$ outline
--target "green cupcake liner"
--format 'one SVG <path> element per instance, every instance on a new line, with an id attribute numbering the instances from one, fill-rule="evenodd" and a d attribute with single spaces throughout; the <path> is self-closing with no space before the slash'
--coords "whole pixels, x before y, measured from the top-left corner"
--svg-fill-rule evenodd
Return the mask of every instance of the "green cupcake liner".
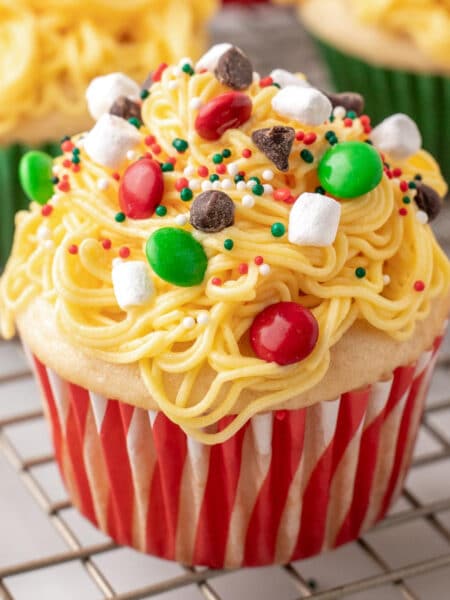
<path id="1" fill-rule="evenodd" d="M 44 151 L 53 156 L 56 156 L 61 153 L 59 142 L 52 142 L 38 147 L 32 147 L 22 144 L 16 144 L 6 147 L 0 148 L 0 272 L 2 271 L 10 252 L 12 244 L 14 231 L 14 217 L 16 212 L 20 210 L 28 207 L 30 201 L 23 192 L 18 179 L 18 170 L 21 157 L 28 151 L 32 149 L 36 149 Z"/>
<path id="2" fill-rule="evenodd" d="M 450 77 L 419 74 L 375 66 L 342 52 L 320 40 L 316 39 L 317 44 L 328 66 L 334 85 L 338 91 L 357 91 L 365 97 L 367 111 L 374 125 L 393 113 L 400 112 L 408 114 L 416 121 L 422 133 L 424 146 L 438 161 L 445 178 L 450 182 L 450 146 L 447 135 L 450 124 Z"/>

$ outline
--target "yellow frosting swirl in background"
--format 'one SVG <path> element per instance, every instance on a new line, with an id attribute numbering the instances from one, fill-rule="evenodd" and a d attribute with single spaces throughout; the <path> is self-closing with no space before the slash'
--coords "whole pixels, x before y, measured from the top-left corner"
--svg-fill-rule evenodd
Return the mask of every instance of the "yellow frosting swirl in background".
<path id="1" fill-rule="evenodd" d="M 157 66 L 161 61 L 174 62 L 185 56 L 197 56 L 204 47 L 206 20 L 211 17 L 218 4 L 216 0 L 0 0 L 0 137 L 8 134 L 25 120 L 39 119 L 55 111 L 67 115 L 69 128 L 70 117 L 86 113 L 85 91 L 90 81 L 96 76 L 114 71 L 125 72 L 139 82 L 144 80 L 151 65 Z"/>
<path id="2" fill-rule="evenodd" d="M 52 304 L 60 330 L 72 344 L 107 362 L 121 364 L 139 363 L 144 383 L 161 410 L 193 436 L 207 444 L 225 440 L 255 414 L 272 408 L 317 384 L 329 368 L 330 350 L 357 320 L 363 320 L 398 340 L 409 340 L 417 322 L 429 314 L 431 301 L 446 294 L 450 279 L 450 265 L 428 225 L 420 224 L 415 215 L 417 208 L 412 200 L 405 217 L 398 214 L 405 206 L 398 180 L 385 176 L 374 190 L 358 198 L 342 202 L 342 214 L 336 240 L 331 247 L 307 247 L 290 244 L 286 236 L 273 238 L 270 226 L 276 221 L 288 226 L 290 206 L 274 200 L 271 193 L 256 197 L 253 209 L 241 202 L 248 191 L 239 189 L 225 173 L 231 184 L 224 189 L 236 205 L 235 224 L 216 234 L 197 233 L 188 223 L 182 226 L 201 242 L 209 259 L 204 281 L 198 286 L 183 288 L 169 284 L 152 273 L 156 299 L 148 304 L 123 311 L 118 307 L 111 280 L 112 264 L 123 245 L 131 250 L 130 259 L 146 261 L 145 244 L 151 233 L 162 227 L 179 227 L 176 216 L 189 214 L 189 203 L 182 201 L 174 183 L 189 170 L 188 178 L 201 182 L 196 169 L 204 164 L 214 173 L 213 155 L 227 147 L 232 155 L 224 161 L 246 172 L 246 180 L 271 168 L 275 176 L 270 182 L 274 189 L 289 187 L 294 197 L 318 187 L 317 162 L 329 146 L 324 133 L 333 128 L 339 140 L 366 140 L 363 125 L 357 117 L 348 128 L 340 118 L 317 127 L 303 126 L 275 113 L 270 102 L 279 89 L 273 86 L 261 88 L 256 81 L 246 92 L 253 101 L 252 118 L 240 128 L 228 130 L 217 143 L 200 139 L 194 126 L 197 109 L 191 108 L 229 91 L 210 72 L 190 76 L 170 66 L 143 105 L 142 141 L 136 155 L 123 163 L 120 174 L 150 147 L 144 143 L 147 135 L 154 135 L 162 151 L 156 158 L 162 162 L 175 154 L 172 141 L 179 137 L 189 142 L 189 150 L 176 156 L 175 171 L 164 173 L 165 189 L 163 201 L 167 215 L 116 223 L 119 184 L 111 171 L 92 162 L 80 144 L 81 171 L 74 173 L 62 167 L 63 158 L 56 159 L 57 173 L 69 175 L 70 191 L 55 193 L 52 215 L 43 218 L 40 205 L 33 203 L 29 212 L 20 212 L 12 256 L 0 284 L 0 315 L 3 335 L 12 336 L 14 317 L 38 296 Z M 311 309 L 319 324 L 320 337 L 314 351 L 304 361 L 284 367 L 258 359 L 249 349 L 246 335 L 253 320 L 267 305 L 281 301 L 296 301 Z M 254 145 L 250 136 L 255 129 L 283 125 L 317 133 L 317 140 L 310 148 L 316 160 L 310 165 L 300 158 L 301 145 L 296 142 L 291 153 L 289 173 L 281 173 Z M 444 196 L 446 187 L 435 162 L 424 150 L 407 160 L 390 165 L 400 167 L 407 182 L 420 172 L 424 181 Z M 240 397 L 246 398 L 245 409 L 220 433 L 206 431 L 233 411 Z M 263 274 L 253 260 L 262 254 L 271 273 Z M 51 244 L 42 243 L 41 226 L 50 229 Z M 412 290 L 417 279 L 426 284 L 423 293 Z M 358 266 L 366 269 L 366 277 L 359 279 L 354 275 Z M 235 242 L 231 252 L 223 247 L 227 237 Z M 239 264 L 248 263 L 248 275 L 239 273 Z M 183 324 L 185 317 L 192 317 L 194 325 L 188 329 Z M 103 250 L 102 239 L 112 241 L 111 250 Z M 251 158 L 242 158 L 243 149 L 252 149 Z M 73 243 L 79 248 L 75 256 L 67 251 Z M 107 190 L 97 184 L 100 178 L 108 180 Z M 223 286 L 213 285 L 213 277 L 221 278 Z M 207 313 L 207 323 L 198 317 Z"/>

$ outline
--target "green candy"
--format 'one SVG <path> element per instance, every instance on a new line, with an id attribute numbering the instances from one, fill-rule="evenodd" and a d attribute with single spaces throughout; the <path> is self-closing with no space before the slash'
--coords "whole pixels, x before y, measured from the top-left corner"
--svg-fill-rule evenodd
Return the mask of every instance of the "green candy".
<path id="1" fill-rule="evenodd" d="M 32 200 L 37 202 L 42 205 L 46 204 L 49 199 L 53 196 L 54 190 L 53 184 L 51 180 L 53 175 L 52 170 L 53 164 L 53 160 L 51 156 L 43 152 L 34 150 L 26 153 L 22 158 L 19 165 L 19 177 L 22 188 L 27 196 Z"/>
<path id="2" fill-rule="evenodd" d="M 340 142 L 331 147 L 321 158 L 318 168 L 318 177 L 323 188 L 331 194 L 340 198 L 348 199 L 355 198 L 367 193 L 376 188 L 382 179 L 383 173 L 383 165 L 380 155 L 374 147 L 367 143 L 356 141 Z"/>
<path id="3" fill-rule="evenodd" d="M 174 285 L 182 287 L 189 287 L 201 284 L 204 278 L 208 261 L 203 246 L 188 232 L 179 228 L 166 227 L 155 231 L 148 240 L 146 246 L 146 253 L 147 259 L 154 272 L 162 279 Z"/>

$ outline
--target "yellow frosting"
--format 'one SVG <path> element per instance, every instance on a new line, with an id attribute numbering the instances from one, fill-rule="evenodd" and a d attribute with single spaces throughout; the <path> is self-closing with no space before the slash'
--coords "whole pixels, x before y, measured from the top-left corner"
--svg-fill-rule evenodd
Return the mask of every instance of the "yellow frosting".
<path id="1" fill-rule="evenodd" d="M 217 143 L 200 139 L 194 127 L 199 99 L 203 104 L 228 90 L 210 72 L 190 76 L 170 66 L 143 105 L 142 143 L 119 170 L 120 174 L 146 150 L 155 150 L 147 136 L 151 134 L 160 146 L 159 162 L 176 155 L 175 170 L 164 174 L 166 216 L 117 223 L 119 185 L 112 172 L 91 161 L 80 144 L 81 170 L 76 173 L 62 166 L 62 158 L 56 160 L 58 175 L 68 174 L 70 191 L 58 191 L 50 202 L 53 212 L 44 218 L 37 203 L 18 215 L 14 248 L 0 285 L 0 309 L 3 335 L 10 337 L 14 334 L 13 318 L 38 296 L 53 305 L 59 328 L 71 343 L 108 362 L 124 364 L 139 362 L 144 383 L 162 411 L 196 438 L 210 444 L 228 438 L 254 414 L 275 408 L 293 395 L 309 389 L 322 379 L 329 366 L 330 349 L 359 318 L 400 341 L 412 337 L 416 323 L 428 316 L 431 301 L 447 292 L 450 279 L 450 265 L 428 226 L 419 222 L 414 201 L 405 206 L 398 179 L 389 179 L 385 174 L 376 189 L 358 198 L 341 202 L 342 213 L 336 240 L 330 247 L 309 247 L 290 244 L 286 235 L 275 239 L 270 230 L 275 221 L 288 225 L 290 205 L 275 200 L 269 188 L 251 208 L 242 203 L 248 191 L 236 186 L 230 174 L 221 175 L 222 186 L 237 206 L 234 225 L 214 234 L 204 234 L 176 221 L 178 215 L 188 215 L 190 202 L 183 202 L 175 186 L 177 179 L 186 175 L 196 196 L 202 179 L 196 172 L 202 164 L 215 173 L 214 154 L 228 148 L 232 155 L 223 162 L 245 172 L 246 179 L 272 169 L 274 190 L 289 187 L 295 197 L 318 186 L 317 164 L 329 145 L 324 134 L 332 128 L 340 140 L 364 140 L 368 137 L 359 118 L 348 128 L 340 117 L 316 127 L 303 126 L 274 112 L 270 103 L 278 90 L 275 86 L 261 87 L 256 81 L 246 92 L 253 101 L 252 118 L 238 129 L 229 129 Z M 151 271 L 156 297 L 146 305 L 123 311 L 118 307 L 111 282 L 112 263 L 123 246 L 131 249 L 130 259 L 146 261 L 144 245 L 152 232 L 164 226 L 183 227 L 201 241 L 209 260 L 204 282 L 196 287 L 177 287 L 161 280 Z M 296 301 L 311 309 L 318 322 L 320 335 L 313 353 L 301 362 L 284 367 L 258 359 L 251 351 L 245 337 L 254 318 L 265 306 L 280 301 Z M 288 173 L 281 173 L 254 145 L 250 136 L 254 130 L 282 124 L 317 134 L 317 140 L 308 147 L 316 159 L 310 164 L 300 158 L 301 142 L 294 142 Z M 422 150 L 410 158 L 397 163 L 385 157 L 392 167 L 402 168 L 402 179 L 409 182 L 419 172 L 425 182 L 443 195 L 447 189 L 435 161 Z M 233 414 L 233 407 L 243 391 L 253 398 L 231 424 L 219 433 L 204 429 L 217 424 L 224 415 Z M 171 142 L 178 137 L 190 143 L 187 152 L 177 155 Z M 199 398 L 197 380 L 207 377 L 211 383 L 207 393 Z M 253 259 L 260 254 L 271 271 L 264 275 Z M 414 283 L 420 279 L 426 285 L 423 292 L 414 291 Z M 363 267 L 368 275 L 360 280 L 355 275 L 356 268 Z M 223 248 L 227 237 L 235 241 L 232 251 Z M 101 242 L 106 238 L 112 241 L 112 248 L 105 251 Z M 248 264 L 248 274 L 239 273 L 239 264 Z M 244 148 L 252 150 L 251 158 L 242 158 Z M 193 317 L 192 327 L 184 326 L 185 317 Z M 107 189 L 97 185 L 100 178 L 108 181 Z M 72 244 L 78 247 L 77 255 L 67 251 Z M 222 286 L 213 285 L 213 278 L 221 278 Z M 408 215 L 401 216 L 398 210 L 407 208 Z M 171 388 L 179 391 L 167 394 L 169 379 Z"/>
<path id="2" fill-rule="evenodd" d="M 447 67 L 450 66 L 450 0 L 351 0 L 352 5 L 359 18 L 364 22 L 411 38 L 424 53 L 437 63 Z"/>
<path id="3" fill-rule="evenodd" d="M 196 56 L 201 50 L 205 40 L 205 23 L 217 6 L 217 0 L 102 0 L 0 0 L 0 137 L 11 138 L 11 133 L 26 120 L 38 119 L 57 112 L 67 116 L 67 127 L 70 128 L 70 118 L 86 113 L 84 93 L 89 81 L 96 76 L 113 71 L 121 71 L 142 82 L 147 75 L 149 65 L 158 65 L 161 61 L 173 62 L 187 55 Z"/>

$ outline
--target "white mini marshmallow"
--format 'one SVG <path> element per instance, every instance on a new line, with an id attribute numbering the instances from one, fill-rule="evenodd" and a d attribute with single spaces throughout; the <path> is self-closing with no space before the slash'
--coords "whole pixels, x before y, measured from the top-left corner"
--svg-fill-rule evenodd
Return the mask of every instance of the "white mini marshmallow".
<path id="1" fill-rule="evenodd" d="M 299 77 L 295 74 L 291 72 L 284 69 L 275 69 L 270 73 L 270 77 L 273 79 L 274 83 L 278 84 L 282 88 L 289 86 L 307 87 L 311 87 L 307 80 Z"/>
<path id="2" fill-rule="evenodd" d="M 86 98 L 89 112 L 94 119 L 99 119 L 103 114 L 108 113 L 115 101 L 121 96 L 125 96 L 135 101 L 140 100 L 140 89 L 137 83 L 127 76 L 122 73 L 112 73 L 107 75 L 98 77 L 92 80 L 86 91 Z"/>
<path id="3" fill-rule="evenodd" d="M 315 193 L 303 193 L 296 200 L 291 209 L 289 219 L 288 238 L 291 243 L 298 245 L 325 247 L 332 245 L 336 237 L 340 219 L 341 211 L 341 207 L 340 203 L 333 199 L 324 195 Z"/>
<path id="4" fill-rule="evenodd" d="M 105 113 L 97 122 L 85 138 L 85 151 L 93 161 L 106 167 L 113 169 L 117 168 L 125 159 L 129 150 L 133 149 L 141 140 L 141 136 L 136 128 L 125 120 L 119 117 Z"/>
<path id="5" fill-rule="evenodd" d="M 421 149 L 422 143 L 422 138 L 419 130 L 415 122 L 408 116 L 401 113 L 397 113 L 384 120 L 376 127 L 371 131 L 370 138 L 378 150 L 386 153 L 395 160 L 404 160 L 415 154 Z"/>
<path id="6" fill-rule="evenodd" d="M 147 265 L 142 261 L 118 261 L 113 264 L 112 275 L 113 287 L 117 302 L 121 309 L 126 310 L 131 307 L 146 304 L 154 294 L 154 288 Z"/>
<path id="7" fill-rule="evenodd" d="M 200 58 L 196 65 L 196 70 L 199 71 L 205 69 L 211 72 L 215 70 L 219 61 L 223 54 L 229 50 L 233 46 L 229 43 L 221 43 L 213 46 Z"/>
<path id="8" fill-rule="evenodd" d="M 317 89 L 310 87 L 299 87 L 290 85 L 279 91 L 272 99 L 272 106 L 275 111 L 282 116 L 294 119 L 303 124 L 317 126 L 321 124 L 330 117 L 332 110 L 332 105 L 329 99 Z"/>

